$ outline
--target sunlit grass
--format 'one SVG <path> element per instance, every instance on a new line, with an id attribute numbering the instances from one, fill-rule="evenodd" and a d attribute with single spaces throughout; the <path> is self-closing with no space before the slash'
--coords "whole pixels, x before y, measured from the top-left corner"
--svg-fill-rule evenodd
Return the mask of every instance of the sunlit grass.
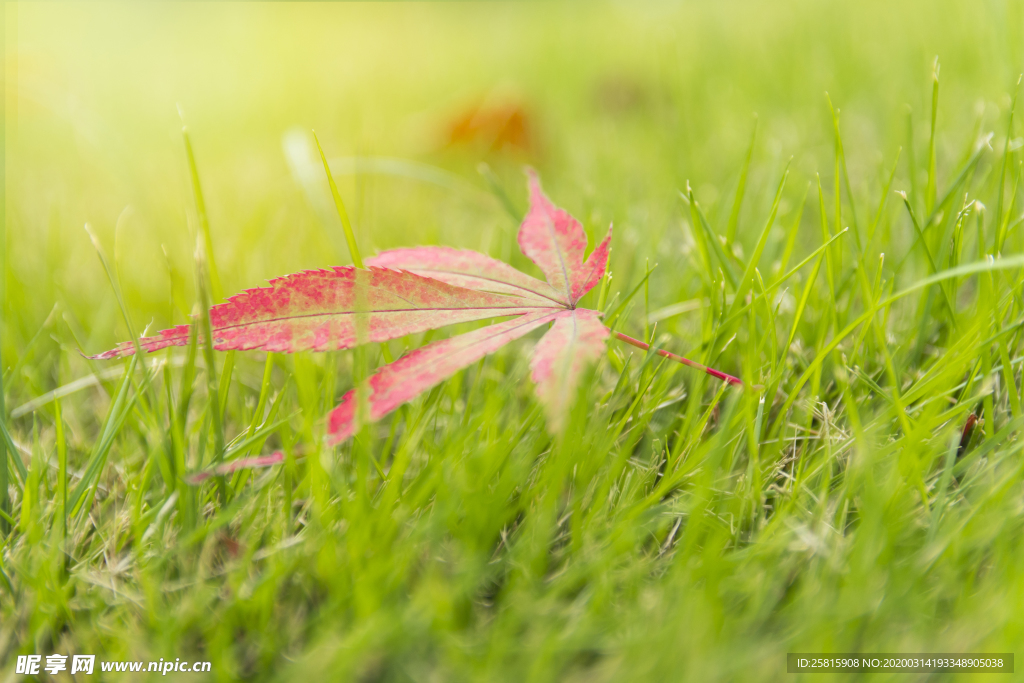
<path id="1" fill-rule="evenodd" d="M 1020 450 L 1024 248 L 1019 111 L 1010 119 L 1024 42 L 1021 4 L 870 3 L 851 9 L 794 0 L 770 8 L 730 2 L 710 6 L 444 5 L 8 5 L 7 204 L 2 352 L 7 501 L 0 499 L 0 661 L 9 669 L 16 654 L 95 653 L 106 659 L 209 658 L 219 679 L 568 680 L 783 679 L 786 651 L 1009 652 L 1024 638 L 1024 467 Z M 523 164 L 539 167 L 550 195 L 582 220 L 593 243 L 615 222 L 610 279 L 587 297 L 618 330 L 743 378 L 754 390 L 727 389 L 701 373 L 616 343 L 583 385 L 565 435 L 551 438 L 528 381 L 523 342 L 474 365 L 337 449 L 325 445 L 323 417 L 364 370 L 425 341 L 425 334 L 352 353 L 208 355 L 201 344 L 113 364 L 83 359 L 135 334 L 185 322 L 197 305 L 289 272 L 350 262 L 350 250 L 310 129 L 316 128 L 363 256 L 395 246 L 435 243 L 482 250 L 534 273 L 515 245 L 516 213 L 525 209 Z M 487 133 L 452 143 L 445 132 L 460 115 L 489 108 L 523 113 L 531 143 L 496 146 Z M 191 483 L 188 477 L 217 463 L 281 449 L 285 463 Z"/>

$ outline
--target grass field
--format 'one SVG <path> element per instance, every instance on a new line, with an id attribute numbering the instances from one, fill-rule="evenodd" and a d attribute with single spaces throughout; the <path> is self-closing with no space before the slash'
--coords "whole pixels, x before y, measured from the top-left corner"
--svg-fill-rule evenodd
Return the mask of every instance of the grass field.
<path id="1" fill-rule="evenodd" d="M 1024 470 L 1021 368 L 1024 357 L 1024 128 L 1011 109 L 1024 59 L 1024 3 L 1015 0 L 845 3 L 802 0 L 670 4 L 5 3 L 5 210 L 0 471 L 0 680 L 14 680 L 17 655 L 95 654 L 102 660 L 209 660 L 211 674 L 170 673 L 167 680 L 550 681 L 787 680 L 786 652 L 1011 652 L 1024 641 Z M 382 350 L 313 354 L 217 353 L 213 368 L 203 347 L 156 352 L 137 362 L 84 360 L 136 334 L 186 322 L 197 302 L 195 247 L 208 221 L 215 298 L 297 270 L 351 263 L 309 130 L 323 143 L 363 251 L 435 243 L 481 250 L 536 275 L 514 240 L 526 200 L 523 166 L 538 168 L 550 197 L 583 221 L 592 245 L 615 223 L 605 312 L 615 328 L 745 379 L 743 390 L 615 342 L 583 383 L 565 433 L 551 437 L 529 381 L 526 354 L 537 333 L 472 366 L 337 448 L 326 445 L 324 416 Z M 280 450 L 285 463 L 189 483 L 215 462 Z M 205 209 L 198 212 L 181 131 L 186 122 Z M 388 345 L 394 357 L 425 342 L 419 334 Z M 924 680 L 928 674 L 875 674 L 873 679 Z"/>

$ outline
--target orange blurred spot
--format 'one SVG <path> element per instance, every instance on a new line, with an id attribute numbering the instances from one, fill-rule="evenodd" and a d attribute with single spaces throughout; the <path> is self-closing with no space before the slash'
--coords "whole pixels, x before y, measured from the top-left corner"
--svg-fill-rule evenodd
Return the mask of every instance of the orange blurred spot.
<path id="1" fill-rule="evenodd" d="M 445 141 L 447 146 L 464 146 L 482 148 L 488 152 L 510 151 L 528 153 L 534 150 L 534 142 L 531 132 L 530 117 L 520 103 L 511 101 L 495 102 L 485 101 L 466 108 L 452 116 L 445 127 Z"/>

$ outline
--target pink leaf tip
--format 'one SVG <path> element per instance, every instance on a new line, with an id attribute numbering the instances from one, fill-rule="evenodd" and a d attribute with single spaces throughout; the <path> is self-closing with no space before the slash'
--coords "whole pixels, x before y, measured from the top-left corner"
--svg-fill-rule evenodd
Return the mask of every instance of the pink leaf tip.
<path id="1" fill-rule="evenodd" d="M 536 171 L 527 169 L 530 200 L 530 206 L 518 232 L 518 241 L 523 253 L 541 269 L 550 285 L 555 289 L 568 307 L 574 308 L 579 300 L 599 282 L 606 270 L 612 229 L 585 262 L 584 257 L 587 245 L 587 237 L 582 225 L 566 211 L 554 205 L 543 192 Z"/>

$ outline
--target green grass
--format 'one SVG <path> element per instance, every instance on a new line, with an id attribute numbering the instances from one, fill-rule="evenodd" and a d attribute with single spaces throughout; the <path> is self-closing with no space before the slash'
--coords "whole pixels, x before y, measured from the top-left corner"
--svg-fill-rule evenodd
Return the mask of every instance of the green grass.
<path id="1" fill-rule="evenodd" d="M 1010 652 L 1024 640 L 1024 415 L 1020 390 L 1024 339 L 1021 110 L 1010 120 L 1016 81 L 1024 66 L 1024 6 L 1019 2 L 785 3 L 550 5 L 6 4 L 6 211 L 2 351 L 5 466 L 0 474 L 0 671 L 12 673 L 17 654 L 94 653 L 105 659 L 209 659 L 216 680 L 784 680 L 786 652 Z M 184 323 L 196 304 L 291 271 L 349 262 L 349 246 L 309 130 L 314 128 L 332 165 L 361 254 L 401 245 L 442 244 L 482 250 L 534 273 L 515 245 L 516 212 L 525 208 L 523 163 L 539 168 L 550 195 L 582 220 L 593 242 L 615 221 L 611 279 L 582 303 L 605 308 L 617 329 L 743 378 L 759 390 L 727 390 L 698 372 L 615 343 L 583 385 L 565 435 L 550 437 L 527 377 L 524 341 L 474 365 L 338 448 L 325 446 L 323 417 L 366 369 L 424 342 L 424 335 L 365 350 L 322 354 L 210 354 L 200 345 L 117 364 L 83 360 L 138 332 Z M 527 153 L 441 146 L 438 131 L 455 113 L 485 96 L 521 101 L 538 144 Z M 214 463 L 280 449 L 286 463 L 189 484 L 185 477 Z M 983 424 L 961 450 L 961 431 L 972 412 Z M 191 153 L 186 155 L 177 103 L 188 126 Z M 102 263 L 81 225 L 91 223 Z"/>

